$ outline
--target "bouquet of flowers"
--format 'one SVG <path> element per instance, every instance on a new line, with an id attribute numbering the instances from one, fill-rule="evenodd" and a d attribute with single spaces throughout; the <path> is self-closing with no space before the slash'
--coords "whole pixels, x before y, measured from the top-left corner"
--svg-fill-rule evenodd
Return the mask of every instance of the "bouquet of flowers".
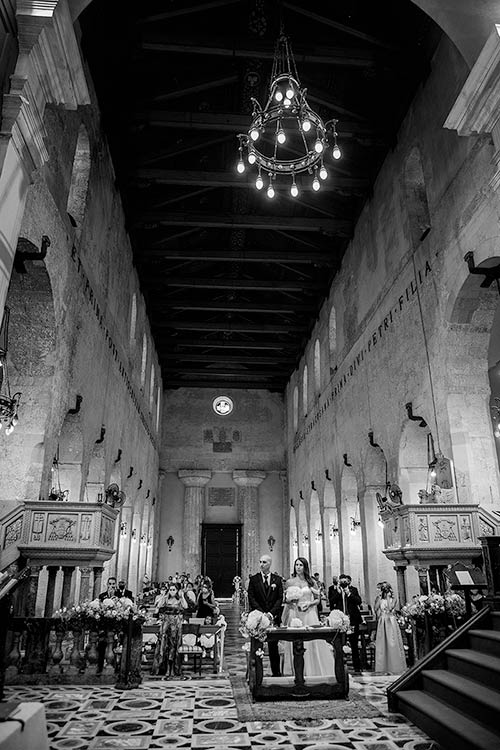
<path id="1" fill-rule="evenodd" d="M 466 611 L 465 602 L 463 598 L 459 594 L 453 593 L 446 593 L 444 596 L 444 604 L 446 613 L 452 617 L 460 617 L 464 616 Z"/>
<path id="2" fill-rule="evenodd" d="M 263 642 L 267 639 L 267 632 L 272 628 L 272 622 L 266 614 L 257 610 L 250 611 L 252 612 L 242 614 L 240 620 L 240 632 L 244 637 L 249 638 L 253 637 Z"/>
<path id="3" fill-rule="evenodd" d="M 405 617 L 417 619 L 423 619 L 426 614 L 431 616 L 442 615 L 445 611 L 445 600 L 443 596 L 439 594 L 426 595 L 414 596 L 412 601 L 402 607 L 401 614 Z"/>
<path id="4" fill-rule="evenodd" d="M 343 632 L 348 632 L 350 625 L 350 620 L 348 616 L 340 610 L 336 609 L 333 609 L 328 616 L 328 622 L 329 626 Z"/>
<path id="5" fill-rule="evenodd" d="M 302 591 L 300 587 L 296 586 L 291 586 L 286 589 L 285 596 L 285 601 L 290 604 L 296 604 L 302 596 Z"/>
<path id="6" fill-rule="evenodd" d="M 144 610 L 140 610 L 130 599 L 123 597 L 106 598 L 102 602 L 98 599 L 81 603 L 69 608 L 63 608 L 54 612 L 53 617 L 68 629 L 89 629 L 93 630 L 113 628 L 120 631 L 123 627 L 131 614 L 134 625 L 142 625 L 146 619 L 146 614 Z"/>

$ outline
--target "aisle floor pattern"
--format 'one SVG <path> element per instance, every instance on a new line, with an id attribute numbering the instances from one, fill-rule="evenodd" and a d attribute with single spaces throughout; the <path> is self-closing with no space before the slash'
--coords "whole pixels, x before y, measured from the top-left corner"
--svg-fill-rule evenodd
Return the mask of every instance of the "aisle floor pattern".
<path id="1" fill-rule="evenodd" d="M 402 716 L 387 712 L 385 689 L 394 678 L 366 673 L 350 677 L 352 686 L 359 690 L 381 713 L 377 718 L 298 721 L 292 716 L 283 716 L 282 721 L 241 723 L 238 719 L 228 674 L 245 674 L 245 659 L 241 648 L 243 641 L 237 630 L 239 612 L 229 603 L 223 608 L 228 623 L 223 674 L 217 675 L 207 672 L 198 677 L 186 673 L 187 680 L 165 680 L 146 676 L 139 689 L 124 691 L 108 686 L 82 685 L 7 687 L 6 700 L 40 701 L 45 704 L 50 750 L 141 750 L 145 748 L 203 748 L 207 750 L 235 750 L 239 748 L 266 750 L 440 750 L 437 745 Z"/>

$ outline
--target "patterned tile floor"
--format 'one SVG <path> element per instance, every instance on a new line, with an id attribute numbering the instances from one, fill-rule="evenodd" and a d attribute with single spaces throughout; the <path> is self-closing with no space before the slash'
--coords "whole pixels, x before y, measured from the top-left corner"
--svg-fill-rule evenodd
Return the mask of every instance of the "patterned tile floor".
<path id="1" fill-rule="evenodd" d="M 306 726 L 293 720 L 293 716 L 284 716 L 282 721 L 239 723 L 228 675 L 245 673 L 241 639 L 237 630 L 238 613 L 227 603 L 225 613 L 228 624 L 223 675 L 215 675 L 207 673 L 196 679 L 166 681 L 146 676 L 139 690 L 120 691 L 111 686 L 62 686 L 6 687 L 6 698 L 44 702 L 51 750 L 141 750 L 145 748 L 171 748 L 232 750 L 237 748 L 279 750 L 439 750 L 438 746 L 400 715 L 387 713 L 385 690 L 392 678 L 365 673 L 361 676 L 351 676 L 351 681 L 380 712 L 380 717 L 368 719 L 318 720 Z"/>

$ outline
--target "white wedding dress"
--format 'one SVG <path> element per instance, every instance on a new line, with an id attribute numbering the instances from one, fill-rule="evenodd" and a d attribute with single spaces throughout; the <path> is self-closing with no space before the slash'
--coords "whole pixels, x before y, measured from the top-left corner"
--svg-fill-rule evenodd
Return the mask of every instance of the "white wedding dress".
<path id="1" fill-rule="evenodd" d="M 334 676 L 334 660 L 332 647 L 324 640 L 304 641 L 304 677 L 329 676 Z M 296 618 L 300 619 L 304 626 L 312 626 L 320 624 L 316 605 L 301 612 L 300 606 L 307 603 L 311 603 L 315 598 L 307 582 L 303 583 L 297 579 L 293 579 L 293 586 L 298 586 L 303 591 L 296 605 L 286 603 L 283 610 L 282 625 L 289 627 L 292 619 Z M 284 650 L 284 660 L 283 675 L 293 674 L 293 654 L 291 642 L 283 642 Z"/>

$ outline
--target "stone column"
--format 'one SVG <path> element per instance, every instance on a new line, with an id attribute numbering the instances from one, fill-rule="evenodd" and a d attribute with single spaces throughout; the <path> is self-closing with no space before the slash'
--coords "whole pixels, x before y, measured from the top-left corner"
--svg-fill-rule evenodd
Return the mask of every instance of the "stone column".
<path id="1" fill-rule="evenodd" d="M 39 574 L 41 570 L 41 566 L 37 565 L 30 565 L 30 569 L 28 589 L 26 604 L 26 609 L 25 616 L 30 617 L 35 617 Z"/>
<path id="2" fill-rule="evenodd" d="M 70 566 L 63 566 L 63 576 L 62 593 L 60 607 L 69 607 L 71 600 L 71 593 L 72 583 L 74 568 Z"/>
<path id="3" fill-rule="evenodd" d="M 395 565 L 394 569 L 396 573 L 397 581 L 397 593 L 399 601 L 399 607 L 403 606 L 408 600 L 406 583 L 406 566 Z"/>
<path id="4" fill-rule="evenodd" d="M 251 471 L 239 470 L 233 472 L 233 480 L 238 488 L 238 500 L 240 519 L 243 525 L 242 534 L 242 572 L 243 586 L 247 587 L 249 576 L 258 570 L 258 562 L 261 552 L 260 545 L 258 495 L 258 487 L 266 477 L 266 473 L 261 471 Z"/>
<path id="5" fill-rule="evenodd" d="M 102 586 L 103 569 L 95 567 L 94 570 L 93 596 L 93 600 L 97 598 L 103 589 Z"/>
<path id="6" fill-rule="evenodd" d="M 210 470 L 203 469 L 201 470 L 178 470 L 178 476 L 185 486 L 183 526 L 183 559 L 182 568 L 196 572 L 201 571 L 201 533 L 203 493 L 203 488 L 211 478 L 212 474 Z"/>
<path id="7" fill-rule="evenodd" d="M 80 592 L 79 601 L 82 602 L 88 601 L 90 598 L 90 577 L 92 570 L 90 567 L 80 567 L 81 578 L 80 587 Z"/>

